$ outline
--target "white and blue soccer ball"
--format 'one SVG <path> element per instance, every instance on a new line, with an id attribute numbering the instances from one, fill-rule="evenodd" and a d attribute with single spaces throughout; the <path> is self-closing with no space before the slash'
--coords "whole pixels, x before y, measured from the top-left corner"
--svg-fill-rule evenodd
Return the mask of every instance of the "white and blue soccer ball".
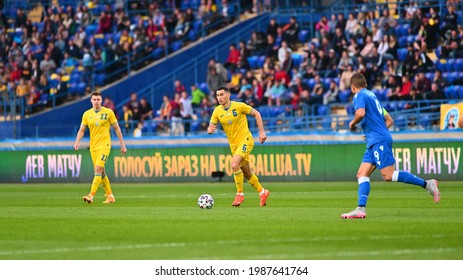
<path id="1" fill-rule="evenodd" d="M 214 204 L 214 200 L 212 196 L 208 194 L 203 194 L 198 198 L 198 202 L 197 203 L 199 208 L 204 209 L 210 209 L 212 208 Z"/>

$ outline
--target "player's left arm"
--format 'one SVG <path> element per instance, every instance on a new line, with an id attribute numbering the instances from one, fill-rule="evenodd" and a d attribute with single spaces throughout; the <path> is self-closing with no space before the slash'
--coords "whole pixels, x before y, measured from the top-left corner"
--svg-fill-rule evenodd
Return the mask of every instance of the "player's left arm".
<path id="1" fill-rule="evenodd" d="M 386 127 L 389 129 L 394 123 L 394 121 L 390 114 L 384 109 L 383 108 L 383 113 L 385 121 Z"/>
<path id="2" fill-rule="evenodd" d="M 252 108 L 250 113 L 248 114 L 252 116 L 256 119 L 256 123 L 258 127 L 259 131 L 259 139 L 260 143 L 264 143 L 266 140 L 267 139 L 265 131 L 264 132 L 263 121 L 260 112 L 253 108 Z"/>
<path id="3" fill-rule="evenodd" d="M 119 140 L 121 148 L 121 152 L 124 156 L 127 151 L 127 148 L 126 148 L 122 133 L 119 125 L 118 122 L 116 122 L 112 124 L 112 126 Z"/>
<path id="4" fill-rule="evenodd" d="M 349 127 L 351 130 L 355 130 L 356 125 L 362 121 L 365 116 L 365 109 L 363 108 L 358 108 L 355 112 L 354 119 L 349 123 Z"/>

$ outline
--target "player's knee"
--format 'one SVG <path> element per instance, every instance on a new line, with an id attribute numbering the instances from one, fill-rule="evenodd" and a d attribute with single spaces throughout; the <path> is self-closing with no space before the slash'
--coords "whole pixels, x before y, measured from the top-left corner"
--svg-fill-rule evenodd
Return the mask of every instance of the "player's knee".
<path id="1" fill-rule="evenodd" d="M 235 172 L 239 171 L 240 169 L 240 162 L 232 162 L 231 165 L 232 170 Z"/>
<path id="2" fill-rule="evenodd" d="M 391 182 L 392 180 L 392 174 L 382 174 L 382 177 L 384 181 Z"/>

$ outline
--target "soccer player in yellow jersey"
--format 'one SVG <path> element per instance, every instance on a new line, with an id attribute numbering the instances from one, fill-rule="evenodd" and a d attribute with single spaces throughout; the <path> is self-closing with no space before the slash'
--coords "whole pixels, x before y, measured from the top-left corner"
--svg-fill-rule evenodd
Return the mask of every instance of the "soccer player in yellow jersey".
<path id="1" fill-rule="evenodd" d="M 234 175 L 234 180 L 237 188 L 237 192 L 234 200 L 232 206 L 236 207 L 240 206 L 244 199 L 243 187 L 244 177 L 259 194 L 260 198 L 260 206 L 266 206 L 266 202 L 270 192 L 262 187 L 256 175 L 251 171 L 249 163 L 249 156 L 254 146 L 254 141 L 251 133 L 248 127 L 247 114 L 255 118 L 259 131 L 259 139 L 260 143 L 266 142 L 266 135 L 263 126 L 262 118 L 259 112 L 247 104 L 230 100 L 230 90 L 226 87 L 219 87 L 216 91 L 216 97 L 219 104 L 213 111 L 207 133 L 213 134 L 217 129 L 219 121 L 228 139 L 232 155 L 233 155 L 231 165 Z"/>
<path id="2" fill-rule="evenodd" d="M 92 108 L 84 112 L 82 118 L 82 122 L 75 141 L 74 148 L 77 152 L 79 144 L 84 135 L 86 129 L 88 126 L 90 133 L 90 151 L 92 160 L 94 167 L 94 178 L 92 184 L 90 193 L 82 198 L 87 203 L 93 203 L 93 199 L 100 185 L 101 184 L 106 194 L 106 199 L 103 203 L 115 203 L 115 198 L 112 192 L 107 174 L 105 172 L 105 165 L 109 156 L 111 148 L 110 127 L 112 126 L 119 140 L 121 148 L 121 153 L 124 155 L 127 151 L 123 138 L 122 133 L 114 113 L 111 109 L 102 106 L 102 97 L 100 92 L 93 92 L 91 98 Z"/>

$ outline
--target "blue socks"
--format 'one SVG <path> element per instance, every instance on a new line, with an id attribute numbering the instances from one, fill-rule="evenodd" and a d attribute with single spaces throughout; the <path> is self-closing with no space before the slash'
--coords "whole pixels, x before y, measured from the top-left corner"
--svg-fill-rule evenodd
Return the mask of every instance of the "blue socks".
<path id="1" fill-rule="evenodd" d="M 358 206 L 361 207 L 365 207 L 368 199 L 368 197 L 370 190 L 370 178 L 368 177 L 360 177 L 358 180 L 359 187 L 358 192 Z"/>
<path id="2" fill-rule="evenodd" d="M 392 181 L 396 181 L 401 182 L 408 184 L 411 184 L 423 187 L 424 189 L 426 186 L 426 181 L 410 173 L 403 171 L 394 171 L 392 178 Z"/>

